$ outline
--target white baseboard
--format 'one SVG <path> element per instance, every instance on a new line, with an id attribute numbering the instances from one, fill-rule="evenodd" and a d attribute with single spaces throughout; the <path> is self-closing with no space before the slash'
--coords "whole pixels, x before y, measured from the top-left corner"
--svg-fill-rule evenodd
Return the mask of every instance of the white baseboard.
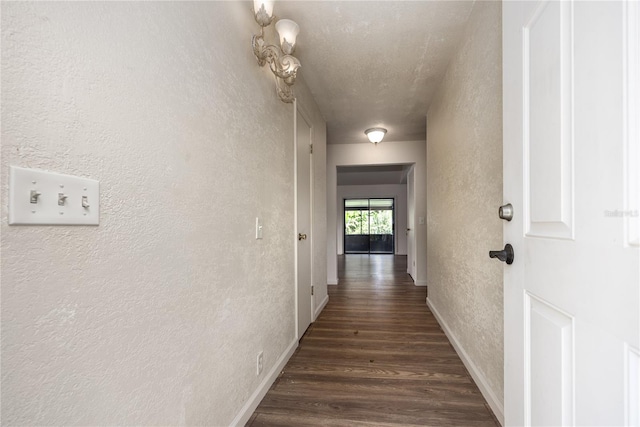
<path id="1" fill-rule="evenodd" d="M 426 280 L 422 280 L 418 281 L 419 280 L 415 280 L 414 283 L 415 287 L 416 286 L 426 287 L 427 286 L 427 282 Z"/>
<path id="2" fill-rule="evenodd" d="M 475 382 L 494 413 L 500 424 L 504 426 L 504 407 L 502 402 L 498 399 L 488 383 L 484 375 L 478 369 L 452 332 L 437 310 L 434 306 L 431 300 L 427 296 L 426 303 L 431 311 L 449 339 L 452 345 Z"/>
<path id="3" fill-rule="evenodd" d="M 320 314 L 327 304 L 329 300 L 329 296 L 327 295 L 326 295 L 322 302 L 319 305 L 316 309 L 313 317 L 314 321 L 317 319 Z"/>
<path id="4" fill-rule="evenodd" d="M 298 339 L 294 339 L 285 351 L 280 357 L 277 362 L 247 401 L 230 425 L 234 427 L 239 426 L 243 426 L 247 423 L 266 394 L 295 351 L 298 345 Z"/>
<path id="5" fill-rule="evenodd" d="M 338 278 L 329 278 L 327 282 L 328 285 L 338 285 L 339 281 Z"/>

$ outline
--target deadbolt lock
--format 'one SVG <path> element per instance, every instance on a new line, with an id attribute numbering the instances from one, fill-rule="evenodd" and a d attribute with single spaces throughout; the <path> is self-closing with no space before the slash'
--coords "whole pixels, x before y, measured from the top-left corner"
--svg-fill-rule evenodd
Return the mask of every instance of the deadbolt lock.
<path id="1" fill-rule="evenodd" d="M 512 204 L 509 203 L 499 207 L 499 217 L 507 221 L 511 221 L 513 218 L 514 210 Z"/>

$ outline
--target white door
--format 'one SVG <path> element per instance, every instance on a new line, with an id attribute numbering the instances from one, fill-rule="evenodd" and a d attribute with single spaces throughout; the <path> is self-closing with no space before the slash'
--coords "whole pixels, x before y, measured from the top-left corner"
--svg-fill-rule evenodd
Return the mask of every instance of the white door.
<path id="1" fill-rule="evenodd" d="M 407 272 L 415 282 L 416 278 L 415 269 L 415 200 L 415 184 L 414 179 L 415 175 L 413 165 L 407 175 Z"/>
<path id="2" fill-rule="evenodd" d="M 504 224 L 504 241 L 513 245 L 516 260 L 504 269 L 505 391 L 505 425 L 604 425 L 609 426 L 638 425 L 640 407 L 639 340 L 640 265 L 638 226 L 638 97 L 638 24 L 637 3 L 627 2 L 516 1 L 503 3 L 504 179 L 504 201 L 514 206 L 514 219 Z"/>
<path id="3" fill-rule="evenodd" d="M 299 340 L 307 329 L 311 322 L 312 316 L 311 273 L 311 152 L 311 126 L 298 109 L 296 104 L 296 119 L 295 123 L 296 141 L 296 207 L 297 249 L 297 316 L 298 320 L 297 327 L 297 335 Z"/>

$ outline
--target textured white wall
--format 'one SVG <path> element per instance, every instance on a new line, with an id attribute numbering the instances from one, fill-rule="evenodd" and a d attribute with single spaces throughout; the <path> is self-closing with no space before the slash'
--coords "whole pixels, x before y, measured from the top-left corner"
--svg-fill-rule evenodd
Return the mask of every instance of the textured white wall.
<path id="1" fill-rule="evenodd" d="M 337 223 L 338 204 L 337 187 L 337 166 L 375 165 L 392 164 L 414 164 L 415 184 L 414 196 L 415 200 L 414 220 L 416 237 L 408 251 L 413 253 L 417 265 L 413 277 L 416 285 L 426 285 L 427 276 L 426 267 L 426 248 L 427 228 L 426 224 L 418 225 L 418 217 L 426 217 L 426 146 L 425 141 L 411 141 L 405 142 L 385 141 L 377 146 L 365 141 L 360 144 L 331 144 L 327 146 L 327 185 L 326 189 L 327 199 L 327 278 L 329 284 L 337 284 L 337 245 L 338 235 L 343 232 Z"/>
<path id="2" fill-rule="evenodd" d="M 395 198 L 395 219 L 394 224 L 395 246 L 395 254 L 402 255 L 407 255 L 407 238 L 406 234 L 407 222 L 407 184 L 381 184 L 379 185 L 339 185 L 337 188 L 337 214 L 336 218 L 337 226 L 340 230 L 344 230 L 344 198 Z M 340 255 L 344 253 L 344 232 L 337 234 L 337 253 Z"/>
<path id="3" fill-rule="evenodd" d="M 2 2 L 2 166 L 2 317 L 2 425 L 224 425 L 230 422 L 294 339 L 293 108 L 276 98 L 272 73 L 255 65 L 248 38 L 258 29 L 245 2 Z M 9 164 L 95 178 L 101 182 L 101 223 L 99 227 L 7 226 L 7 180 Z M 264 350 L 265 370 L 262 377 L 255 376 L 256 353 Z M 264 240 L 254 240 L 255 216 L 264 219 Z M 317 199 L 324 203 L 324 171 L 315 178 Z M 318 233 L 322 233 L 324 205 L 317 207 Z"/>
<path id="4" fill-rule="evenodd" d="M 503 398 L 503 307 L 502 278 L 503 264 L 487 257 L 489 250 L 502 248 L 502 222 L 497 215 L 498 208 L 502 203 L 502 139 L 501 2 L 476 2 L 469 20 L 468 27 L 427 115 L 428 273 L 428 298 L 483 376 L 490 390 L 501 403 Z"/>

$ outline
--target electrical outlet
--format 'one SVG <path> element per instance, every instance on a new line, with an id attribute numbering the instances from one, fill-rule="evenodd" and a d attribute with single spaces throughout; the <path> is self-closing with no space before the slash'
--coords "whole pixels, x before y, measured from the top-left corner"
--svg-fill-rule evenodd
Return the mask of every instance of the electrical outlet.
<path id="1" fill-rule="evenodd" d="M 256 375 L 258 376 L 262 373 L 264 365 L 263 362 L 264 362 L 263 357 L 263 353 L 264 352 L 260 351 L 257 356 Z"/>

